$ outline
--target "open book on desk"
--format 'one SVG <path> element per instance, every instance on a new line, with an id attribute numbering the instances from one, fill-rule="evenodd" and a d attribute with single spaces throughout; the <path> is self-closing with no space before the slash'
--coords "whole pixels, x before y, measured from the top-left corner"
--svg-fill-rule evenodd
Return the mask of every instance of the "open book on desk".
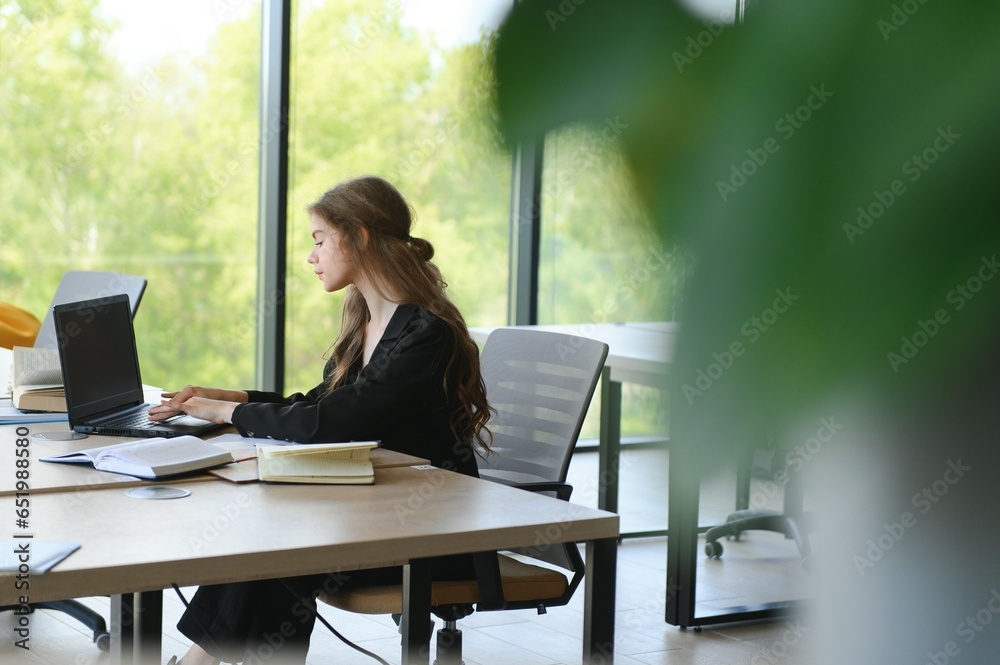
<path id="1" fill-rule="evenodd" d="M 90 463 L 99 470 L 148 479 L 155 479 L 219 466 L 233 461 L 232 454 L 193 436 L 180 436 L 171 438 L 154 438 L 117 444 L 41 458 L 42 462 L 77 463 Z"/>
<path id="2" fill-rule="evenodd" d="M 259 480 L 277 482 L 331 484 L 373 484 L 374 472 L 369 452 L 379 444 L 375 441 L 342 443 L 281 445 L 258 445 L 257 450 Z"/>

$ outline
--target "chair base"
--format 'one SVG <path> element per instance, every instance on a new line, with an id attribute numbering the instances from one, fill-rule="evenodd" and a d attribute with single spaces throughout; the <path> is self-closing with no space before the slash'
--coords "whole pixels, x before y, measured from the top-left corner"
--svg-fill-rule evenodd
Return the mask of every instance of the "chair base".
<path id="1" fill-rule="evenodd" d="M 705 552 L 709 558 L 720 558 L 723 552 L 722 544 L 717 541 L 724 537 L 738 541 L 744 531 L 755 530 L 763 530 L 781 533 L 787 538 L 795 541 L 804 570 L 810 570 L 812 565 L 810 545 L 803 526 L 800 522 L 809 522 L 808 517 L 804 515 L 793 516 L 777 511 L 751 509 L 736 511 L 727 516 L 725 523 L 714 527 L 705 532 Z"/>
<path id="2" fill-rule="evenodd" d="M 40 609 L 44 609 L 62 612 L 78 621 L 91 631 L 93 641 L 100 651 L 106 652 L 110 650 L 110 636 L 105 619 L 97 613 L 76 600 L 63 600 L 32 603 L 29 608 L 31 612 Z M 0 610 L 15 609 L 5 607 Z"/>
<path id="3" fill-rule="evenodd" d="M 448 621 L 445 626 L 437 631 L 436 636 L 436 658 L 433 665 L 464 665 L 462 658 L 462 631 L 458 629 L 454 621 Z"/>

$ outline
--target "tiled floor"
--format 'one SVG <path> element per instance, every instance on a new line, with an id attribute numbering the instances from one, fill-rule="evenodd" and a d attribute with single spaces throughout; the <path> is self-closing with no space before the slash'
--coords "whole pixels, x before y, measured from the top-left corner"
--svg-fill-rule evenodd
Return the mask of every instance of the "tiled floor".
<path id="1" fill-rule="evenodd" d="M 809 638 L 808 623 L 795 620 L 720 626 L 699 631 L 682 631 L 664 622 L 666 592 L 666 538 L 625 540 L 619 547 L 615 664 L 624 665 L 796 665 Z M 478 613 L 462 620 L 465 662 L 469 665 L 544 665 L 581 663 L 583 593 L 578 591 L 571 604 L 539 616 L 533 611 Z M 793 545 L 776 534 L 757 532 L 745 535 L 739 543 L 727 543 L 723 559 L 709 561 L 699 555 L 698 602 L 705 609 L 812 595 L 812 579 L 801 570 Z M 107 663 L 108 656 L 99 652 L 70 618 L 42 611 L 32 619 L 32 652 L 13 647 L 13 615 L 9 612 L 0 615 L 0 663 L 89 665 Z M 627 451 L 623 459 L 621 508 L 624 531 L 662 528 L 666 521 L 666 456 L 662 450 Z M 352 615 L 325 607 L 321 613 L 345 636 L 393 664 L 399 663 L 399 636 L 390 618 Z M 376 662 L 344 645 L 320 625 L 316 626 L 309 658 L 310 665 L 359 665 Z M 715 521 L 729 510 L 734 499 L 732 478 L 726 475 L 706 484 L 702 495 L 701 522 Z M 596 504 L 596 453 L 584 453 L 574 457 L 570 480 L 577 489 L 574 499 L 583 504 Z M 164 594 L 164 655 L 184 653 L 187 644 L 174 627 L 184 606 L 170 590 Z M 86 599 L 87 603 L 107 613 L 108 599 Z M 780 505 L 780 495 L 769 499 L 769 504 Z M 194 589 L 183 590 L 189 598 Z"/>

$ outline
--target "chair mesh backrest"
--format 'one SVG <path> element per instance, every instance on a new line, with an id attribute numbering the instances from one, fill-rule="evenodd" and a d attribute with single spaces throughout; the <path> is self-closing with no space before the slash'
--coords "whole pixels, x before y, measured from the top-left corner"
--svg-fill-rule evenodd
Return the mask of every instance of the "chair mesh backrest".
<path id="1" fill-rule="evenodd" d="M 493 436 L 492 454 L 478 460 L 481 477 L 519 483 L 548 481 L 565 482 L 571 452 L 578 437 L 608 351 L 607 344 L 576 336 L 533 330 L 501 328 L 491 333 L 483 348 L 481 361 L 488 402 L 498 412 L 489 425 Z"/>
<path id="2" fill-rule="evenodd" d="M 61 304 L 122 294 L 128 295 L 133 319 L 139 305 L 147 283 L 145 278 L 124 273 L 93 271 L 68 271 L 63 276 L 44 319 L 34 346 L 38 348 L 57 348 L 58 344 L 52 312 L 52 308 Z"/>

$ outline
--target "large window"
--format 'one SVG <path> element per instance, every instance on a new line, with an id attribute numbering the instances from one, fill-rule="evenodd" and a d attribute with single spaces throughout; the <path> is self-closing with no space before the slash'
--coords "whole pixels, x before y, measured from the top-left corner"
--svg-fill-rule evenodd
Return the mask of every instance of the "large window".
<path id="1" fill-rule="evenodd" d="M 677 250 L 659 239 L 633 189 L 624 159 L 616 141 L 618 134 L 628 129 L 618 118 L 609 118 L 603 128 L 572 127 L 551 132 L 545 142 L 541 208 L 542 229 L 539 286 L 539 323 L 599 323 L 621 321 L 660 321 L 674 319 L 683 267 Z"/>
<path id="2" fill-rule="evenodd" d="M 290 149 L 288 293 L 286 391 L 307 389 L 320 381 L 323 356 L 339 332 L 342 294 L 324 294 L 305 260 L 311 248 L 310 223 L 304 209 L 327 189 L 344 179 L 365 174 L 378 174 L 397 185 L 416 211 L 414 235 L 428 239 L 436 247 L 435 261 L 450 284 L 449 293 L 471 325 L 505 325 L 508 269 L 507 262 L 511 160 L 495 142 L 490 115 L 492 88 L 486 64 L 492 31 L 511 2 L 373 2 L 369 0 L 303 0 L 293 7 Z"/>
<path id="3" fill-rule="evenodd" d="M 608 118 L 602 127 L 574 126 L 550 133 L 545 141 L 541 205 L 541 238 L 538 301 L 538 323 L 563 324 L 658 321 L 675 319 L 685 269 L 681 253 L 658 238 L 632 186 L 617 138 L 629 128 L 619 117 Z M 623 387 L 623 436 L 661 434 L 667 430 L 665 392 L 626 383 Z M 599 408 L 591 408 L 582 437 L 597 437 Z"/>
<path id="4" fill-rule="evenodd" d="M 258 104 L 260 36 L 259 2 L 223 3 L 134 3 L 121 0 L 1 0 L 0 11 L 0 299 L 15 303 L 42 318 L 63 272 L 82 269 L 125 272 L 145 276 L 149 284 L 135 324 L 145 382 L 170 388 L 190 381 L 211 385 L 251 385 L 254 377 Z"/>
<path id="5" fill-rule="evenodd" d="M 62 273 L 75 268 L 140 274 L 150 281 L 136 324 L 145 382 L 172 388 L 187 382 L 227 386 L 252 386 L 257 328 L 257 227 L 261 5 L 257 2 L 136 3 L 125 0 L 0 0 L 0 145 L 0 297 L 42 316 Z M 494 137 L 488 60 L 494 31 L 513 0 L 468 3 L 457 0 L 303 0 L 293 4 L 291 83 L 286 391 L 305 389 L 318 383 L 323 356 L 339 332 L 341 296 L 324 294 L 304 260 L 311 248 L 305 207 L 338 181 L 366 173 L 383 175 L 398 186 L 416 210 L 415 234 L 432 241 L 452 296 L 472 326 L 506 324 L 511 161 Z M 647 231 L 614 139 L 628 128 L 612 117 L 604 128 L 566 128 L 547 137 L 544 156 L 539 323 L 672 319 L 682 269 L 675 254 Z M 658 429 L 647 415 L 664 411 L 652 396 L 638 412 L 626 413 L 626 430 Z"/>

